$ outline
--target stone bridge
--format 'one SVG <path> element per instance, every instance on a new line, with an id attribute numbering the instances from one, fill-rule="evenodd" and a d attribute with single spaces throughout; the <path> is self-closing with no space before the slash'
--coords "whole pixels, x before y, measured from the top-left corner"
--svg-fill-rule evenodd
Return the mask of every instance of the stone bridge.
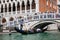
<path id="1" fill-rule="evenodd" d="M 51 24 L 58 24 L 59 26 L 60 20 L 39 20 L 41 21 L 37 22 L 30 27 L 30 29 L 37 28 L 35 27 L 41 28 L 42 28 L 42 29 Z"/>

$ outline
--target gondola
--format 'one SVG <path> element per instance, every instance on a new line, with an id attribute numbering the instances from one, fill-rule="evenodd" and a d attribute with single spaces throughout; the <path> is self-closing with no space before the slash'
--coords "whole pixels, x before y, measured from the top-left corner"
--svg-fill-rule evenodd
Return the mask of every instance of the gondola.
<path id="1" fill-rule="evenodd" d="M 33 29 L 26 31 L 28 30 L 24 30 L 17 28 L 19 27 L 15 27 L 15 30 L 20 33 L 23 34 L 31 34 L 42 33 L 47 30 L 47 28 L 43 29 L 41 29 L 37 31 L 38 27 L 37 29 Z"/>

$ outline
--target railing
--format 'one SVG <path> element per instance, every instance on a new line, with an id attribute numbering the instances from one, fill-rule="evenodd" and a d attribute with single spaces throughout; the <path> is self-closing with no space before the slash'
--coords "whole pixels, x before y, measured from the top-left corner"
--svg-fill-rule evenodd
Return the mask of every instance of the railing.
<path id="1" fill-rule="evenodd" d="M 27 20 L 29 21 L 36 20 L 48 20 L 46 19 L 50 20 L 55 19 L 60 19 L 60 14 L 52 13 L 45 13 L 41 14 L 33 15 L 31 13 L 31 16 L 27 16 Z"/>

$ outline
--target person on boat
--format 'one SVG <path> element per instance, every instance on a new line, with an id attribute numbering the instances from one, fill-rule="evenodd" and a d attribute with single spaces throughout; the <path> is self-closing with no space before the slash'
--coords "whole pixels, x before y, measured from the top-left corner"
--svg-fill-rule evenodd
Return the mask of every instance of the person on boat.
<path id="1" fill-rule="evenodd" d="M 22 18 L 20 21 L 20 30 L 22 30 L 24 22 L 24 20 Z"/>

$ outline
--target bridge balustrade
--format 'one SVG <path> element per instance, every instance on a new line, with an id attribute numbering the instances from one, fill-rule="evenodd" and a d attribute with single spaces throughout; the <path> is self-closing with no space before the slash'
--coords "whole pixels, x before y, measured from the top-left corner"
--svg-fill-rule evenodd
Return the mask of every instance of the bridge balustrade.
<path id="1" fill-rule="evenodd" d="M 52 13 L 47 14 L 49 13 L 42 13 L 44 14 L 32 15 L 27 17 L 27 20 L 44 20 L 49 19 L 47 20 L 54 19 L 60 19 L 60 14 Z"/>

